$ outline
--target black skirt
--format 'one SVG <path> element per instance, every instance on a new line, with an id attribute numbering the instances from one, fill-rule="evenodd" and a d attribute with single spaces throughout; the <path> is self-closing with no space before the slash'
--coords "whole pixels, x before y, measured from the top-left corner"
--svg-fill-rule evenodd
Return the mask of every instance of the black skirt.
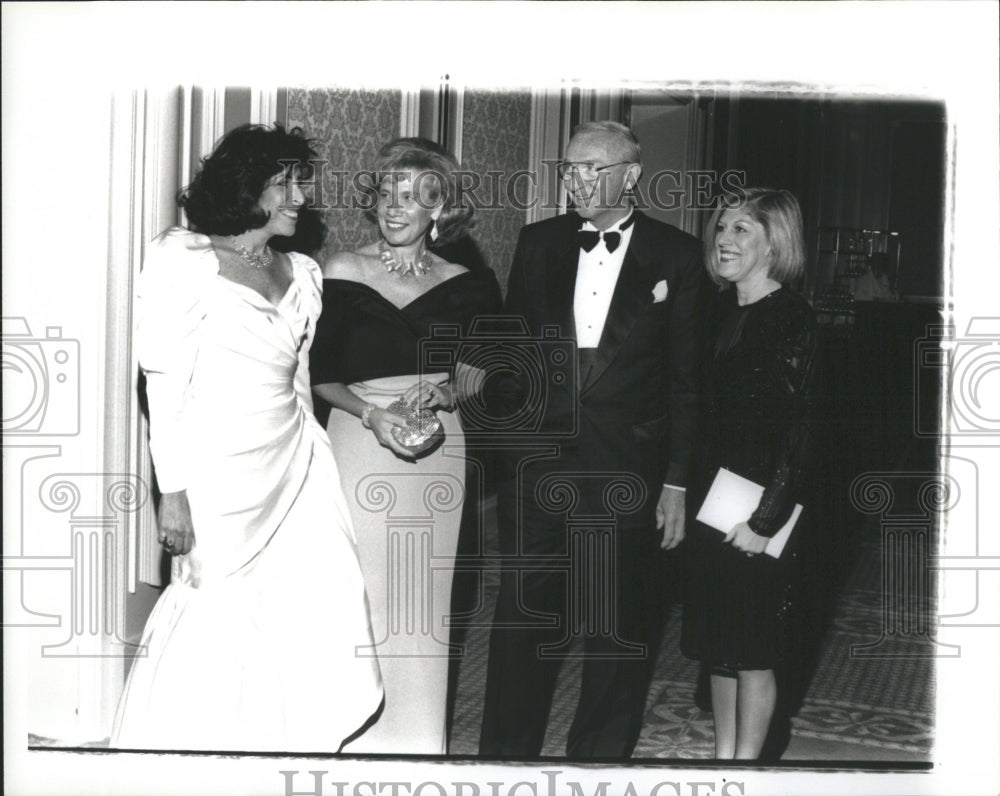
<path id="1" fill-rule="evenodd" d="M 794 551 L 805 534 L 809 507 L 803 495 L 805 457 L 809 436 L 812 371 L 815 352 L 814 324 L 808 304 L 791 292 L 781 288 L 753 304 L 738 307 L 734 290 L 720 296 L 714 334 L 706 335 L 710 348 L 705 354 L 702 432 L 695 453 L 687 499 L 689 512 L 685 543 L 685 593 L 681 652 L 720 670 L 775 669 L 789 653 L 791 611 L 799 582 L 798 561 Z M 751 556 L 723 542 L 726 535 L 693 519 L 720 466 L 764 486 L 764 495 L 748 523 L 759 533 L 769 537 L 784 525 L 798 501 L 806 506 L 780 560 L 765 554 Z"/>
<path id="2" fill-rule="evenodd" d="M 794 553 L 787 549 L 782 560 L 763 554 L 751 556 L 724 542 L 724 534 L 699 522 L 690 523 L 685 543 L 685 595 L 681 644 L 682 651 L 686 656 L 703 661 L 712 668 L 731 670 L 774 669 L 782 662 L 789 647 L 790 615 L 793 587 Z"/>

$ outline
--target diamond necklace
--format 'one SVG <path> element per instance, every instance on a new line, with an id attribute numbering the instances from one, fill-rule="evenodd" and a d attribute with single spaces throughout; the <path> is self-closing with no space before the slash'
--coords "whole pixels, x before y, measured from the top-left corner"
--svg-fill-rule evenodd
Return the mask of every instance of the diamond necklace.
<path id="1" fill-rule="evenodd" d="M 393 253 L 384 240 L 379 240 L 379 246 L 380 258 L 387 271 L 395 273 L 401 278 L 412 274 L 417 277 L 423 276 L 433 267 L 433 255 L 425 248 L 417 260 L 409 263 L 404 263 L 396 259 Z"/>
<path id="2" fill-rule="evenodd" d="M 274 257 L 273 253 L 266 245 L 263 252 L 259 254 L 252 252 L 239 243 L 235 236 L 230 235 L 229 239 L 238 254 L 245 264 L 256 269 L 262 269 L 267 268 L 272 264 Z"/>

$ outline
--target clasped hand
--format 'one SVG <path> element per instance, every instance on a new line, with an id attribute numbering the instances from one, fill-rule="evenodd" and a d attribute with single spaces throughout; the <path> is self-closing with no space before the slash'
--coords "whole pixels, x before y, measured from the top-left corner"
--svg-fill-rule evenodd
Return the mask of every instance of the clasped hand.
<path id="1" fill-rule="evenodd" d="M 442 409 L 449 412 L 453 407 L 454 397 L 451 388 L 447 385 L 439 385 L 432 382 L 420 381 L 408 389 L 403 395 L 403 400 L 408 404 L 414 406 L 418 409 Z"/>
<path id="2" fill-rule="evenodd" d="M 387 409 L 375 408 L 369 413 L 368 424 L 379 443 L 383 446 L 388 448 L 403 458 L 414 459 L 414 454 L 395 439 L 392 432 L 395 427 L 402 427 L 406 424 L 404 418 Z"/>
<path id="3" fill-rule="evenodd" d="M 446 385 L 438 385 L 431 382 L 420 381 L 408 389 L 402 396 L 404 402 L 418 409 L 438 409 L 449 410 L 453 408 L 454 399 L 451 389 Z M 392 432 L 393 428 L 405 425 L 405 419 L 387 409 L 376 408 L 370 412 L 368 422 L 379 443 L 405 458 L 414 460 L 415 454 L 397 441 Z"/>
<path id="4" fill-rule="evenodd" d="M 762 536 L 754 532 L 746 522 L 742 522 L 733 527 L 724 539 L 724 543 L 732 543 L 733 547 L 750 555 L 754 555 L 763 553 L 769 541 L 768 537 Z"/>

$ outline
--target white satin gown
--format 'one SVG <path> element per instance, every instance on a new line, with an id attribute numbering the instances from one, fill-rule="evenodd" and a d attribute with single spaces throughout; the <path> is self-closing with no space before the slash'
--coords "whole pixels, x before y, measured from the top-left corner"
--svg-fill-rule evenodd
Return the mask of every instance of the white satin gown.
<path id="1" fill-rule="evenodd" d="M 118 708 L 111 740 L 114 747 L 186 750 L 333 752 L 378 709 L 383 694 L 376 658 L 362 652 L 372 645 L 370 621 L 352 524 L 328 436 L 313 417 L 307 357 L 321 306 L 322 277 L 315 261 L 292 253 L 293 283 L 276 306 L 251 289 L 223 278 L 209 237 L 173 227 L 150 244 L 139 284 L 136 346 L 147 381 L 153 458 L 160 491 L 187 490 L 196 541 L 191 553 L 173 558 L 171 581 L 150 615 Z"/>

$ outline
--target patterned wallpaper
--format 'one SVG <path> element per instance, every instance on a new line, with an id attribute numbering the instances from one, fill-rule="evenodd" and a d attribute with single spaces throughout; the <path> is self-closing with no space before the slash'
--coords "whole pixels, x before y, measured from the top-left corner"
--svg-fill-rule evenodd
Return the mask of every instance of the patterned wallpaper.
<path id="1" fill-rule="evenodd" d="M 481 175 L 484 181 L 475 194 L 486 207 L 477 208 L 477 222 L 472 234 L 487 263 L 495 272 L 504 291 L 519 231 L 527 219 L 523 206 L 526 196 L 524 179 L 515 182 L 517 202 L 512 203 L 508 194 L 508 178 L 528 166 L 531 125 L 531 97 L 528 91 L 499 91 L 467 90 L 464 96 L 463 128 L 462 137 L 463 168 Z M 502 172 L 502 176 L 488 176 L 486 172 Z"/>
<path id="2" fill-rule="evenodd" d="M 288 90 L 288 126 L 302 126 L 308 137 L 315 139 L 319 157 L 328 160 L 323 179 L 323 203 L 331 207 L 323 213 L 328 229 L 325 244 L 317 258 L 321 263 L 336 251 L 355 248 L 375 238 L 375 230 L 361 209 L 351 207 L 352 198 L 359 196 L 350 183 L 355 174 L 372 168 L 377 151 L 382 144 L 399 135 L 401 96 L 399 91 L 344 89 L 292 89 Z M 334 172 L 347 172 L 348 178 L 335 176 Z"/>
<path id="3" fill-rule="evenodd" d="M 319 156 L 329 162 L 323 178 L 323 202 L 331 207 L 323 213 L 328 227 L 326 242 L 317 259 L 321 262 L 338 250 L 355 248 L 375 238 L 375 231 L 360 209 L 349 207 L 357 193 L 349 183 L 355 173 L 370 169 L 379 146 L 399 134 L 401 99 L 399 91 L 343 89 L 293 89 L 288 90 L 288 126 L 301 126 L 309 137 L 316 139 Z M 494 269 L 504 289 L 518 233 L 525 220 L 526 181 L 519 180 L 515 203 L 508 194 L 508 178 L 528 165 L 531 99 L 529 91 L 468 90 L 464 96 L 463 123 L 463 168 L 479 175 L 483 182 L 473 190 L 480 206 L 472 236 L 487 265 Z M 348 180 L 333 174 L 338 171 L 350 174 Z"/>

